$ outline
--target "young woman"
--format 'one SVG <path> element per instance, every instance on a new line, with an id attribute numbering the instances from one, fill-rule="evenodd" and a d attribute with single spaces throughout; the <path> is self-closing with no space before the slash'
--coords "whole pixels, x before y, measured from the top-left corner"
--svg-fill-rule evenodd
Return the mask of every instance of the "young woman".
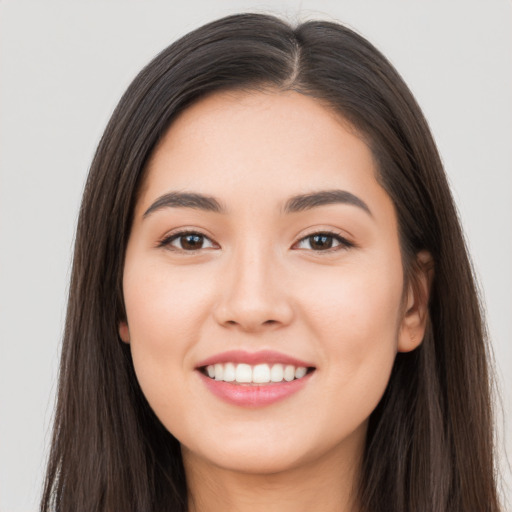
<path id="1" fill-rule="evenodd" d="M 485 338 L 476 291 L 458 219 L 435 144 L 420 110 L 398 73 L 372 45 L 346 27 L 316 20 L 292 27 L 272 16 L 246 14 L 228 17 L 197 29 L 163 51 L 136 77 L 116 109 L 100 143 L 85 190 L 77 232 L 54 433 L 41 511 L 301 511 L 498 511 L 493 454 L 492 422 Z"/>

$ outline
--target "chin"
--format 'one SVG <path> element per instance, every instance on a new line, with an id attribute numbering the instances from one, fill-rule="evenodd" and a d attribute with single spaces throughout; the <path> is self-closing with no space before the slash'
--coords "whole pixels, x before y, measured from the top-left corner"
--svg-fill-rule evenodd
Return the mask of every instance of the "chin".
<path id="1" fill-rule="evenodd" d="M 273 474 L 290 471 L 301 466 L 305 461 L 304 454 L 296 453 L 300 450 L 295 449 L 295 453 L 290 453 L 276 448 L 271 450 L 268 445 L 262 449 L 261 445 L 256 446 L 239 447 L 230 450 L 225 446 L 213 452 L 209 451 L 206 453 L 196 453 L 182 447 L 184 458 L 190 457 L 190 459 L 201 458 L 207 463 L 229 472 L 258 475 Z"/>

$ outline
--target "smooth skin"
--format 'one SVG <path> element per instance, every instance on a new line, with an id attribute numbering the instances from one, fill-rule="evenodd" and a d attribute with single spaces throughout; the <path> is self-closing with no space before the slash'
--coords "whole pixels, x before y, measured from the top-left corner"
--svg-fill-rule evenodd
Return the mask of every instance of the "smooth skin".
<path id="1" fill-rule="evenodd" d="M 404 282 L 396 216 L 392 200 L 376 180 L 376 167 L 369 148 L 346 121 L 315 99 L 293 92 L 260 92 L 221 92 L 204 98 L 179 115 L 153 154 L 140 192 L 126 254 L 123 284 L 127 318 L 118 328 L 122 340 L 130 344 L 137 377 L 147 400 L 163 424 L 181 442 L 190 498 L 190 511 L 204 512 L 217 511 L 358 511 L 353 491 L 359 473 L 368 419 L 384 393 L 397 351 L 412 351 L 422 342 L 427 318 L 428 273 L 418 270 L 419 288 Z M 248 351 L 273 350 L 313 363 L 315 370 L 302 390 L 274 404 L 255 408 L 235 406 L 218 398 L 207 389 L 195 366 L 203 359 L 234 348 Z M 289 196 L 334 189 L 349 192 L 367 205 L 369 211 L 351 203 L 333 203 L 291 213 L 281 211 Z M 193 192 L 215 197 L 227 210 L 223 213 L 187 207 L 163 206 L 143 215 L 161 196 L 173 192 Z M 191 231 L 203 236 L 194 239 L 170 236 L 179 231 Z M 339 236 L 320 240 L 312 235 L 329 231 Z M 425 262 L 429 255 L 418 255 Z"/>

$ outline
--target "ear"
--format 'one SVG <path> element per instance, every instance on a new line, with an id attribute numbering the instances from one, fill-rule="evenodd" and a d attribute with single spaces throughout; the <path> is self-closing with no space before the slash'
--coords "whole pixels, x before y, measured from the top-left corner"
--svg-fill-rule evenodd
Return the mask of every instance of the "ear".
<path id="1" fill-rule="evenodd" d="M 414 350 L 422 343 L 425 333 L 428 317 L 428 306 L 431 286 L 434 274 L 433 265 L 433 257 L 426 251 L 420 251 L 417 255 L 416 260 L 413 265 L 412 274 L 409 279 L 405 305 L 398 338 L 398 352 L 408 352 Z"/>
<path id="2" fill-rule="evenodd" d="M 122 341 L 126 343 L 130 343 L 130 336 L 129 329 L 128 325 L 126 321 L 121 321 L 119 324 L 118 329 L 119 335 Z"/>

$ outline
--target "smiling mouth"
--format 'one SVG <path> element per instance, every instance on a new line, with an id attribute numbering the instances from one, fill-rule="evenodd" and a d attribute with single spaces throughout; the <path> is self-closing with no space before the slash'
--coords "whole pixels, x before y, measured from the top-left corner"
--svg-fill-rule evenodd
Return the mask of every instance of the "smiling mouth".
<path id="1" fill-rule="evenodd" d="M 200 367 L 199 371 L 204 375 L 215 381 L 221 381 L 231 383 L 237 385 L 247 385 L 251 386 L 258 385 L 276 384 L 284 382 L 290 382 L 301 379 L 315 370 L 314 367 L 297 366 L 289 364 L 260 364 L 252 365 L 241 363 L 228 362 L 226 363 L 219 363 Z"/>

